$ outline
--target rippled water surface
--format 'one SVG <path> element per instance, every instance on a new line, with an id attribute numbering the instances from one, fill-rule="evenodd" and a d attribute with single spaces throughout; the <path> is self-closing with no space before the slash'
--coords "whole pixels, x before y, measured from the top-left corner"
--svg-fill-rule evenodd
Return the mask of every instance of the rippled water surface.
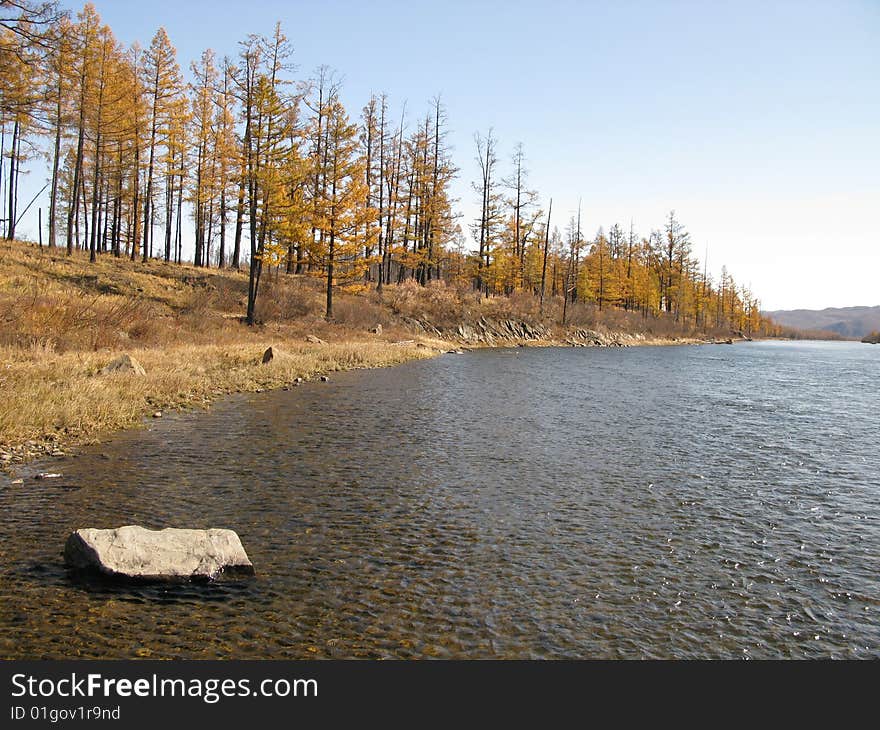
<path id="1" fill-rule="evenodd" d="M 629 657 L 880 657 L 880 347 L 838 343 L 754 343 L 732 346 L 613 349 L 524 349 L 474 352 L 382 370 L 336 374 L 330 383 L 231 399 L 207 412 L 167 417 L 67 460 L 33 467 L 63 472 L 63 479 L 14 485 L 0 475 L 0 657 L 300 658 L 305 657 Z M 259 575 L 241 584 L 127 588 L 77 582 L 63 567 L 61 551 L 68 532 L 81 526 L 111 527 L 135 523 L 150 527 L 228 527 L 238 531 Z"/>

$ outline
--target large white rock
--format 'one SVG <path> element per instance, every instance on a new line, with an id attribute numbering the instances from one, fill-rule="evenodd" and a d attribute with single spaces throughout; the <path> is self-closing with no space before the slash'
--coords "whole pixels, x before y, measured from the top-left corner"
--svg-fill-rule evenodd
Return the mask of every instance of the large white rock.
<path id="1" fill-rule="evenodd" d="M 230 529 L 211 529 L 205 530 L 168 528 L 160 530 L 151 530 L 138 526 L 125 526 L 114 529 L 80 529 L 71 534 L 65 545 L 65 561 L 72 567 L 80 569 L 95 569 L 108 576 L 116 578 L 165 581 L 213 580 L 222 575 L 254 575 L 254 569 L 237 534 Z"/>

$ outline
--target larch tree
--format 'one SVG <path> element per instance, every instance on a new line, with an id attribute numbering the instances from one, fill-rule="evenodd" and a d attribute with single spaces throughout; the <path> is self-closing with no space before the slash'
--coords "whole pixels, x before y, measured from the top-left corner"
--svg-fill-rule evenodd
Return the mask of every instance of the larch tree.
<path id="1" fill-rule="evenodd" d="M 8 157 L 8 167 L 5 173 L 6 195 L 1 209 L 7 239 L 13 241 L 19 214 L 18 205 L 19 182 L 23 164 L 28 156 L 28 137 L 36 131 L 39 91 L 33 71 L 37 58 L 32 48 L 28 47 L 14 51 L 16 35 L 7 29 L 0 29 L 0 77 L 0 137 L 0 175 L 4 163 L 3 156 Z"/>
<path id="2" fill-rule="evenodd" d="M 94 79 L 96 56 L 97 37 L 101 22 L 93 5 L 87 3 L 77 17 L 77 21 L 72 30 L 74 49 L 71 68 L 75 83 L 74 98 L 76 124 L 76 150 L 74 154 L 73 170 L 67 216 L 67 229 L 66 242 L 68 255 L 72 254 L 75 246 L 79 246 L 80 201 L 83 196 L 83 165 L 85 146 L 86 123 L 90 93 Z"/>
<path id="3" fill-rule="evenodd" d="M 162 152 L 160 147 L 166 145 L 175 114 L 179 107 L 177 103 L 183 88 L 181 72 L 176 59 L 176 52 L 164 28 L 160 27 L 154 36 L 149 49 L 145 52 L 141 71 L 149 104 L 148 119 L 149 133 L 146 177 L 143 205 L 143 225 L 142 258 L 145 263 L 152 254 L 153 226 L 155 213 L 154 206 L 154 176 L 157 160 Z"/>
<path id="4" fill-rule="evenodd" d="M 244 151 L 247 182 L 248 215 L 250 234 L 250 255 L 247 318 L 249 324 L 255 324 L 255 310 L 264 261 L 277 262 L 277 246 L 279 250 L 285 246 L 278 238 L 276 207 L 283 199 L 283 178 L 279 171 L 284 165 L 290 150 L 291 135 L 288 126 L 294 118 L 290 115 L 291 107 L 297 103 L 296 98 L 284 92 L 288 82 L 282 73 L 290 68 L 289 59 L 293 51 L 279 23 L 272 37 L 249 37 L 242 50 L 238 84 L 242 92 L 242 110 L 245 118 Z"/>
<path id="5" fill-rule="evenodd" d="M 196 266 L 206 265 L 206 252 L 209 223 L 209 214 L 216 184 L 215 175 L 216 171 L 211 162 L 216 147 L 215 122 L 215 96 L 219 75 L 215 63 L 215 53 L 210 49 L 203 52 L 199 62 L 193 62 L 191 66 L 192 74 L 195 80 L 190 86 L 191 92 L 191 114 L 192 166 L 193 174 L 190 201 L 193 207 L 193 216 L 195 224 L 195 241 L 194 262 Z"/>
<path id="6" fill-rule="evenodd" d="M 234 70 L 231 61 L 224 57 L 221 73 L 221 85 L 216 96 L 215 129 L 214 141 L 217 158 L 217 193 L 219 197 L 219 239 L 218 264 L 222 269 L 227 263 L 227 227 L 229 216 L 229 197 L 232 193 L 232 183 L 241 171 L 241 155 L 235 132 L 235 101 L 232 87 Z"/>
<path id="7" fill-rule="evenodd" d="M 367 194 L 363 161 L 358 153 L 357 126 L 351 123 L 343 106 L 337 98 L 326 111 L 326 184 L 323 190 L 318 208 L 319 212 L 317 223 L 323 233 L 326 244 L 326 301 L 325 318 L 331 321 L 333 317 L 333 291 L 336 257 L 348 255 L 358 246 L 357 233 L 361 227 L 369 222 L 369 211 L 364 204 Z"/>
<path id="8" fill-rule="evenodd" d="M 305 84 L 301 95 L 305 106 L 310 112 L 306 132 L 308 150 L 307 154 L 310 177 L 308 196 L 310 207 L 311 234 L 308 240 L 308 248 L 305 253 L 301 247 L 297 254 L 296 273 L 302 273 L 304 269 L 309 269 L 322 258 L 324 245 L 324 228 L 318 224 L 322 216 L 322 206 L 326 196 L 328 167 L 327 146 L 328 125 L 327 121 L 330 109 L 338 102 L 340 85 L 333 72 L 325 66 L 321 66 L 317 71 L 316 77 Z M 308 260 L 303 262 L 304 253 Z"/>
<path id="9" fill-rule="evenodd" d="M 70 102 L 69 91 L 72 81 L 70 77 L 70 66 L 73 49 L 71 43 L 72 29 L 69 17 L 63 16 L 55 27 L 53 44 L 47 58 L 47 72 L 45 76 L 45 95 L 47 106 L 47 116 L 50 121 L 52 138 L 48 234 L 48 246 L 53 249 L 57 244 L 57 232 L 59 171 L 62 160 L 62 143 L 66 127 L 69 125 Z"/>
<path id="10" fill-rule="evenodd" d="M 91 218 L 89 244 L 90 260 L 95 261 L 98 253 L 106 248 L 106 229 L 109 223 L 108 205 L 110 181 L 116 176 L 115 166 L 119 164 L 118 153 L 121 142 L 128 132 L 126 108 L 129 102 L 127 95 L 130 89 L 126 74 L 126 59 L 109 26 L 101 24 L 96 31 L 93 81 L 87 93 L 86 135 L 91 143 Z"/>

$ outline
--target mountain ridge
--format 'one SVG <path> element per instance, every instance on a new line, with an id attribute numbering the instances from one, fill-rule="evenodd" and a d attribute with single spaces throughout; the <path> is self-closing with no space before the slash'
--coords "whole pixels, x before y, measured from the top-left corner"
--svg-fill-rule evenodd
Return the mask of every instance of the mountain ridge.
<path id="1" fill-rule="evenodd" d="M 870 306 L 831 307 L 819 310 L 801 309 L 767 311 L 762 313 L 778 324 L 803 330 L 823 330 L 836 333 L 844 337 L 858 339 L 880 329 L 880 305 Z"/>

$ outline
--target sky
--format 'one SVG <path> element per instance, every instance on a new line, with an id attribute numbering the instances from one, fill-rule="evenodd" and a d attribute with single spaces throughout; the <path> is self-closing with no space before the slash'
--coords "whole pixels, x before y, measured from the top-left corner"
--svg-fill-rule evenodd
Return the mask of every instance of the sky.
<path id="1" fill-rule="evenodd" d="M 160 24 L 167 29 L 184 69 L 206 48 L 233 57 L 247 33 L 270 34 L 278 20 L 293 46 L 296 78 L 308 78 L 320 64 L 334 68 L 343 79 L 343 100 L 354 117 L 373 93 L 386 92 L 396 110 L 405 102 L 413 123 L 428 110 L 430 99 L 439 93 L 446 108 L 455 163 L 461 168 L 455 190 L 464 230 L 476 214 L 474 133 L 494 129 L 505 174 L 515 145 L 523 143 L 532 184 L 544 204 L 553 197 L 554 221 L 562 230 L 582 199 L 584 230 L 590 234 L 617 222 L 644 235 L 661 226 L 672 209 L 691 234 L 696 253 L 717 277 L 724 264 L 739 282 L 751 286 L 765 310 L 880 304 L 880 0 L 687 2 L 621 0 L 617 2 L 406 0 L 341 1 L 227 0 L 94 0 L 94 6 L 122 43 L 147 45 Z M 35 238 L 37 222 L 28 217 L 21 230 Z M 77 11 L 82 4 L 64 1 L 63 5 Z"/>

